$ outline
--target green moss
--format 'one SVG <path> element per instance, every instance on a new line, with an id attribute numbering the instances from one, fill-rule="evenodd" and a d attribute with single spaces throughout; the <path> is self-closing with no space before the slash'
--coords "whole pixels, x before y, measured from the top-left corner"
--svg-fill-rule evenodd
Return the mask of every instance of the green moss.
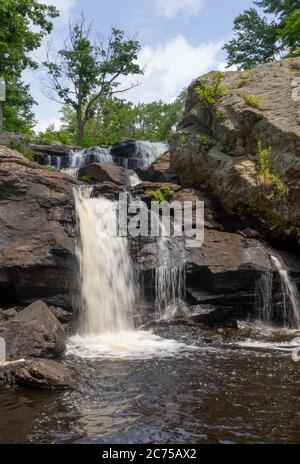
<path id="1" fill-rule="evenodd" d="M 262 98 L 253 96 L 251 95 L 243 95 L 243 98 L 246 104 L 251 107 L 255 108 L 259 108 L 262 103 Z"/>
<path id="2" fill-rule="evenodd" d="M 200 133 L 196 135 L 196 139 L 202 149 L 203 150 L 208 152 L 215 144 L 215 143 L 212 139 L 205 135 Z"/>
<path id="3" fill-rule="evenodd" d="M 250 72 L 248 71 L 244 71 L 241 75 L 241 80 L 238 85 L 238 88 L 241 88 L 247 85 L 249 81 L 250 77 Z"/>
<path id="4" fill-rule="evenodd" d="M 85 183 L 90 183 L 90 177 L 86 175 L 85 176 L 81 176 L 80 175 L 79 180 Z"/>
<path id="5" fill-rule="evenodd" d="M 211 108 L 217 104 L 227 93 L 227 88 L 222 83 L 224 79 L 224 75 L 221 71 L 217 71 L 212 73 L 207 76 L 203 77 L 198 80 L 198 85 L 195 90 L 196 94 L 197 94 L 200 105 L 206 108 Z"/>
<path id="6" fill-rule="evenodd" d="M 11 143 L 10 141 L 9 147 L 14 150 L 17 151 L 27 158 L 27 159 L 31 161 L 35 161 L 34 156 L 22 143 L 14 141 L 12 141 Z"/>
<path id="7" fill-rule="evenodd" d="M 145 191 L 145 193 L 148 197 L 149 195 L 153 201 L 158 203 L 162 203 L 164 201 L 169 201 L 174 195 L 174 190 L 169 187 L 165 187 L 167 188 L 152 190 L 150 189 Z"/>
<path id="8" fill-rule="evenodd" d="M 257 162 L 258 180 L 260 185 L 267 190 L 268 189 L 272 189 L 274 194 L 278 196 L 287 195 L 289 190 L 272 168 L 272 147 L 270 146 L 267 148 L 263 148 L 261 140 L 259 140 L 257 146 L 257 153 L 256 158 Z"/>
<path id="9" fill-rule="evenodd" d="M 184 145 L 184 144 L 188 143 L 188 136 L 184 134 L 180 134 L 179 138 L 180 144 Z"/>

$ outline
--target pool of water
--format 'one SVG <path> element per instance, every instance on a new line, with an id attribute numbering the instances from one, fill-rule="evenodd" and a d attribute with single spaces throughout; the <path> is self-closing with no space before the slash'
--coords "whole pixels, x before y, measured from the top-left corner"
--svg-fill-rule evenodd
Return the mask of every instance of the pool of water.
<path id="1" fill-rule="evenodd" d="M 107 348 L 104 355 L 81 353 L 79 340 L 71 341 L 65 363 L 77 371 L 79 390 L 62 392 L 37 391 L 29 389 L 0 390 L 0 443 L 159 443 L 300 443 L 300 363 L 292 360 L 291 351 L 299 334 L 272 330 L 247 324 L 237 333 L 230 331 L 204 331 L 192 326 L 177 326 L 165 324 L 152 329 L 152 348 L 161 336 L 166 339 L 167 354 L 162 355 L 161 350 L 149 349 L 146 356 L 138 355 L 107 356 Z"/>

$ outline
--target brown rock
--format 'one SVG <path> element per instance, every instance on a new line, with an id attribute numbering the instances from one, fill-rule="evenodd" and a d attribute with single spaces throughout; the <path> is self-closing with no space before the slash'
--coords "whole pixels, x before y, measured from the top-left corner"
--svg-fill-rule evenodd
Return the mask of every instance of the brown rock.
<path id="1" fill-rule="evenodd" d="M 111 182 L 118 185 L 124 184 L 126 179 L 125 169 L 119 166 L 112 165 L 108 165 L 93 163 L 79 169 L 79 175 L 78 173 L 79 178 L 83 176 L 88 176 L 91 181 L 96 182 Z"/>
<path id="2" fill-rule="evenodd" d="M 44 302 L 37 301 L 17 314 L 16 316 L 6 321 L 0 321 L 0 337 L 4 338 L 6 345 L 6 359 L 11 360 L 16 360 L 22 358 L 34 357 L 41 358 L 59 358 L 64 354 L 66 346 L 66 339 L 64 330 L 59 322 Z"/>
<path id="3" fill-rule="evenodd" d="M 74 382 L 72 378 L 72 372 L 64 366 L 52 360 L 46 359 L 28 359 L 14 362 L 0 363 L 0 382 L 5 383 L 12 386 L 17 385 L 23 387 L 54 389 L 65 389 L 74 387 Z"/>
<path id="4" fill-rule="evenodd" d="M 25 305 L 41 297 L 48 303 L 65 308 L 72 308 L 71 289 L 77 264 L 75 252 L 75 209 L 72 191 L 75 181 L 68 176 L 60 172 L 51 171 L 27 160 L 24 156 L 10 149 L 0 146 L 0 305 L 12 306 L 17 303 Z"/>
<path id="5" fill-rule="evenodd" d="M 292 82 L 299 72 L 300 58 L 269 63 L 249 71 L 249 79 L 245 79 L 241 72 L 225 72 L 223 85 L 227 86 L 227 95 L 213 108 L 206 108 L 200 105 L 195 90 L 198 81 L 193 82 L 189 88 L 185 114 L 171 143 L 171 169 L 177 174 L 184 185 L 191 185 L 208 188 L 228 212 L 236 214 L 243 220 L 247 220 L 255 227 L 275 238 L 289 238 L 300 243 L 300 118 L 299 103 L 292 100 Z M 257 146 L 259 140 L 264 147 L 272 146 L 272 169 L 288 189 L 288 195 L 278 195 L 274 189 L 261 185 L 257 168 Z M 202 148 L 198 134 L 204 134 L 214 142 L 214 146 L 208 151 Z M 246 101 L 249 96 L 256 98 L 259 104 L 250 106 Z"/>

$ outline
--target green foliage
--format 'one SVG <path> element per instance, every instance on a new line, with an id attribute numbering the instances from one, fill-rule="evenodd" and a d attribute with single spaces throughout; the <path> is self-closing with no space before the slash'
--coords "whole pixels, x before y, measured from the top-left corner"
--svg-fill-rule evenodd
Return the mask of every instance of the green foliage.
<path id="1" fill-rule="evenodd" d="M 30 95 L 29 86 L 24 84 L 21 78 L 22 71 L 29 67 L 35 69 L 39 66 L 34 59 L 32 52 L 40 47 L 43 38 L 51 32 L 52 26 L 51 19 L 57 17 L 59 13 L 55 7 L 46 5 L 33 0 L 0 0 L 0 76 L 4 77 L 6 81 L 7 91 L 7 100 L 4 106 L 4 129 L 8 131 L 30 134 L 35 123 L 32 110 L 32 106 L 35 102 Z"/>
<path id="2" fill-rule="evenodd" d="M 11 143 L 10 141 L 9 147 L 14 150 L 17 151 L 26 157 L 27 159 L 31 161 L 35 161 L 34 159 L 34 155 L 20 142 L 16 142 L 12 141 Z"/>
<path id="3" fill-rule="evenodd" d="M 245 102 L 248 106 L 250 106 L 254 108 L 259 108 L 262 103 L 262 98 L 253 96 L 251 95 L 243 95 L 243 98 Z"/>
<path id="4" fill-rule="evenodd" d="M 260 185 L 264 188 L 268 189 L 272 189 L 276 195 L 280 196 L 288 194 L 288 189 L 284 183 L 280 180 L 279 176 L 274 173 L 272 169 L 272 147 L 270 146 L 267 148 L 263 148 L 261 140 L 259 141 L 257 147 L 257 164 L 258 178 Z"/>
<path id="5" fill-rule="evenodd" d="M 196 139 L 203 151 L 207 151 L 208 152 L 215 144 L 215 142 L 209 137 L 203 134 L 197 134 L 196 137 Z"/>
<path id="6" fill-rule="evenodd" d="M 176 125 L 180 120 L 183 114 L 186 93 L 184 90 L 173 103 L 167 104 L 160 101 L 147 104 L 140 104 L 136 106 L 129 102 L 114 97 L 108 98 L 102 98 L 95 104 L 94 115 L 86 122 L 82 145 L 84 147 L 88 147 L 96 145 L 109 146 L 124 139 L 143 140 L 154 142 L 165 140 L 169 140 L 175 132 Z M 76 144 L 78 138 L 78 134 L 75 111 L 71 107 L 65 106 L 62 110 L 62 115 L 61 120 L 62 124 L 60 130 L 55 130 L 54 126 L 49 126 L 45 132 L 38 134 L 38 139 L 45 143 L 50 143 L 54 141 L 59 141 L 66 144 Z"/>
<path id="7" fill-rule="evenodd" d="M 68 107 L 73 109 L 76 115 L 75 123 L 78 140 L 78 144 L 82 145 L 87 122 L 94 116 L 97 102 L 99 104 L 103 98 L 110 97 L 118 92 L 122 92 L 127 89 L 121 86 L 121 82 L 124 77 L 144 73 L 137 63 L 137 59 L 140 48 L 139 42 L 125 37 L 125 33 L 119 29 L 113 28 L 106 44 L 102 42 L 93 43 L 91 39 L 91 25 L 86 27 L 84 16 L 78 23 L 70 26 L 70 34 L 69 41 L 64 48 L 58 52 L 58 60 L 54 62 L 48 61 L 44 63 L 49 73 L 49 84 L 53 92 L 50 97 L 58 99 Z M 136 85 L 129 85 L 130 89 Z"/>
<path id="8" fill-rule="evenodd" d="M 220 71 L 216 71 L 207 75 L 203 77 L 198 80 L 198 85 L 195 90 L 196 94 L 197 94 L 200 105 L 206 108 L 210 108 L 216 105 L 222 98 L 222 97 L 226 95 L 227 91 L 226 87 L 222 83 L 224 78 L 224 74 Z"/>
<path id="9" fill-rule="evenodd" d="M 90 183 L 90 177 L 88 176 L 81 176 L 80 175 L 79 180 L 85 183 Z"/>
<path id="10" fill-rule="evenodd" d="M 288 56 L 293 57 L 300 56 L 300 8 L 298 8 L 289 15 L 285 20 L 284 25 L 282 29 L 278 29 L 278 38 L 281 39 L 286 48 L 289 49 Z"/>
<path id="11" fill-rule="evenodd" d="M 247 85 L 249 81 L 250 77 L 250 72 L 248 71 L 244 71 L 241 75 L 241 81 L 239 83 L 238 88 L 241 88 Z"/>
<path id="12" fill-rule="evenodd" d="M 166 188 L 153 190 L 150 189 L 145 192 L 146 195 L 151 197 L 152 201 L 159 203 L 161 203 L 164 201 L 169 201 L 174 195 L 174 190 L 169 187 L 164 187 Z"/>
<path id="13" fill-rule="evenodd" d="M 179 139 L 179 141 L 181 145 L 184 145 L 189 142 L 187 141 L 189 140 L 187 135 L 185 134 L 180 134 Z"/>
<path id="14" fill-rule="evenodd" d="M 17 77 L 13 79 L 10 78 L 6 80 L 7 86 L 7 99 L 4 105 L 4 117 L 3 126 L 6 131 L 11 132 L 26 134 L 30 136 L 33 132 L 33 128 L 36 122 L 32 110 L 32 105 L 36 103 L 31 96 L 29 86 L 24 84 L 21 79 Z"/>
<path id="15" fill-rule="evenodd" d="M 255 8 L 251 8 L 245 11 L 234 20 L 234 38 L 228 43 L 224 47 L 228 55 L 228 66 L 235 65 L 245 69 L 253 67 L 257 65 L 272 61 L 281 54 L 289 56 L 298 56 L 300 45 L 300 25 L 299 0 L 258 0 L 254 2 L 268 16 L 262 16 Z"/>

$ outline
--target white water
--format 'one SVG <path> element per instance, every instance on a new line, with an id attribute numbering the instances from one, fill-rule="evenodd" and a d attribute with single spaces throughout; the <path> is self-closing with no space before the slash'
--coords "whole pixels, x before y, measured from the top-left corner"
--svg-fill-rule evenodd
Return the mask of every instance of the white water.
<path id="1" fill-rule="evenodd" d="M 94 199 L 90 198 L 90 191 L 86 190 L 75 191 L 76 207 L 80 229 L 81 245 L 79 250 L 81 278 L 82 306 L 83 311 L 80 332 L 69 341 L 68 352 L 84 358 L 105 357 L 134 357 L 165 356 L 186 350 L 187 346 L 172 340 L 165 340 L 149 332 L 135 330 L 134 323 L 134 318 L 136 306 L 136 284 L 133 277 L 132 265 L 127 245 L 127 239 L 115 236 L 111 231 L 115 231 L 116 221 L 116 204 L 104 198 Z"/>
<path id="2" fill-rule="evenodd" d="M 97 146 L 89 149 L 85 149 L 77 151 L 71 151 L 69 155 L 68 162 L 68 166 L 67 170 L 69 174 L 74 175 L 72 176 L 77 177 L 79 169 L 88 164 L 89 159 L 93 158 L 93 162 L 104 164 L 113 164 L 113 160 L 109 148 L 101 147 L 102 146 Z"/>
<path id="3" fill-rule="evenodd" d="M 169 148 L 169 144 L 166 142 L 156 142 L 136 141 L 136 150 L 137 158 L 142 160 L 142 167 L 149 167 L 152 163 L 166 152 L 167 152 Z"/>
<path id="4" fill-rule="evenodd" d="M 283 313 L 284 324 L 287 328 L 291 326 L 297 329 L 300 329 L 300 317 L 299 294 L 298 289 L 290 277 L 288 272 L 285 268 L 282 262 L 275 256 L 270 256 L 279 274 L 281 282 L 282 293 L 283 297 L 283 303 L 284 315 Z"/>

